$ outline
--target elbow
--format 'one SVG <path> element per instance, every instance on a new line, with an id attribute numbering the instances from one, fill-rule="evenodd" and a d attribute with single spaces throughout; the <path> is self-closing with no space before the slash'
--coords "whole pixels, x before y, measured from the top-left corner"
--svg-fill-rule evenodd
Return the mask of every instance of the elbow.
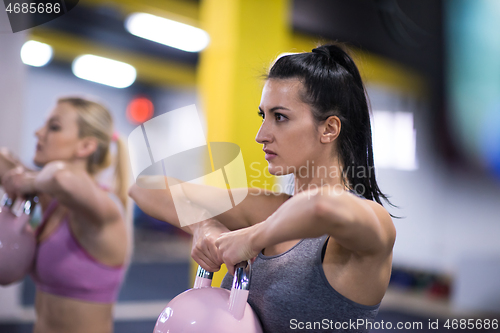
<path id="1" fill-rule="evenodd" d="M 128 189 L 128 196 L 134 200 L 135 201 L 136 197 L 135 199 L 136 191 L 136 186 L 138 185 L 134 184 Z"/>
<path id="2" fill-rule="evenodd" d="M 152 197 L 147 193 L 145 189 L 135 183 L 129 188 L 128 193 L 128 195 L 139 208 L 144 211 L 144 210 L 148 210 L 148 208 L 152 199 Z"/>
<path id="3" fill-rule="evenodd" d="M 142 209 L 142 205 L 144 200 L 141 200 L 141 199 L 144 195 L 143 191 L 145 190 L 143 189 L 135 183 L 128 189 L 128 195 L 133 201 L 137 206 L 141 206 L 141 210 Z"/>

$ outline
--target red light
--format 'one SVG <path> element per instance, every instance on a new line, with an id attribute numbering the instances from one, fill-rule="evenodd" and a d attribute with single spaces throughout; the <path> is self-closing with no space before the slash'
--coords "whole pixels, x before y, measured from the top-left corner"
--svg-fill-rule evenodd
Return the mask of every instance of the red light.
<path id="1" fill-rule="evenodd" d="M 139 124 L 143 123 L 148 120 L 151 119 L 154 113 L 154 107 L 152 102 L 148 98 L 142 97 L 137 97 L 132 100 L 128 105 L 126 113 L 127 118 L 131 123 L 135 124 Z"/>

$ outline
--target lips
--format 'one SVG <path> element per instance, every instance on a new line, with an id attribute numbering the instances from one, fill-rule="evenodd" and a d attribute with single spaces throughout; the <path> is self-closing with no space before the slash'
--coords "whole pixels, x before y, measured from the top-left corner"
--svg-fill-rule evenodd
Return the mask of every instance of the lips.
<path id="1" fill-rule="evenodd" d="M 269 161 L 271 159 L 272 159 L 277 156 L 277 154 L 271 150 L 266 148 L 267 149 L 263 149 L 263 150 L 266 154 L 265 155 L 265 159 Z"/>
<path id="2" fill-rule="evenodd" d="M 39 144 L 36 145 L 36 150 L 39 151 L 43 150 L 42 149 L 41 145 Z"/>
<path id="3" fill-rule="evenodd" d="M 277 155 L 275 152 L 269 149 L 266 148 L 262 150 L 267 154 L 270 154 Z"/>

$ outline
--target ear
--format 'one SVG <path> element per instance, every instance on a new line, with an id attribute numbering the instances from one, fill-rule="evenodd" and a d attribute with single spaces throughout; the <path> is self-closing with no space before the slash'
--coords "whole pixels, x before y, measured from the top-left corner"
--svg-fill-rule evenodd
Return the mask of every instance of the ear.
<path id="1" fill-rule="evenodd" d="M 93 137 L 85 137 L 80 139 L 79 138 L 78 146 L 77 144 L 76 156 L 80 158 L 86 158 L 93 154 L 97 149 L 98 147 L 98 142 L 97 138 Z"/>
<path id="2" fill-rule="evenodd" d="M 321 133 L 320 139 L 321 143 L 330 143 L 334 141 L 339 135 L 341 130 L 341 123 L 340 119 L 336 116 L 331 116 L 325 120 L 320 126 L 320 135 Z"/>

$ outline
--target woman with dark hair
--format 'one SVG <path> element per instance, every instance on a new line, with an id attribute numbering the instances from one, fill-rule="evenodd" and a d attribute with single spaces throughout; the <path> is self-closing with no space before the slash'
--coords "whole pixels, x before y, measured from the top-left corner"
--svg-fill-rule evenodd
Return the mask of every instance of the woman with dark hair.
<path id="1" fill-rule="evenodd" d="M 369 111 L 364 87 L 359 72 L 350 56 L 338 45 L 324 45 L 311 52 L 281 56 L 272 66 L 263 89 L 259 112 L 263 122 L 256 138 L 263 148 L 270 173 L 276 176 L 293 173 L 295 185 L 294 195 L 279 194 L 273 195 L 261 189 L 248 189 L 250 195 L 238 206 L 212 219 L 190 226 L 194 238 L 192 256 L 203 268 L 215 272 L 224 261 L 232 274 L 236 263 L 254 258 L 249 302 L 260 318 L 265 332 L 312 331 L 345 331 L 367 332 L 378 311 L 379 306 L 388 286 L 391 272 L 392 254 L 396 233 L 391 216 L 381 204 L 381 198 L 388 201 L 377 185 L 374 171 Z M 166 221 L 178 225 L 171 206 L 158 207 L 169 200 L 169 195 L 157 193 L 156 204 L 153 192 L 134 185 L 129 193 L 146 212 Z M 221 286 L 230 289 L 232 280 L 228 273 Z M 189 200 L 196 201 L 187 191 Z"/>

